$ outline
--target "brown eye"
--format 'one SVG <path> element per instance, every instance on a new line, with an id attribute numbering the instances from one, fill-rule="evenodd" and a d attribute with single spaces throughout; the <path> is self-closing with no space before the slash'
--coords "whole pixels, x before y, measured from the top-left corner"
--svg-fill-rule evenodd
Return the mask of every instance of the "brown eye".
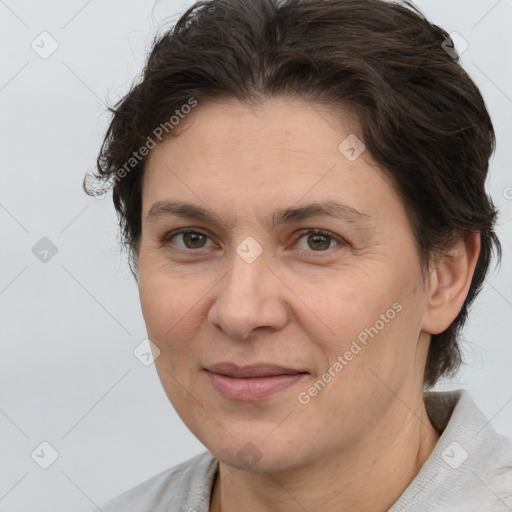
<path id="1" fill-rule="evenodd" d="M 183 233 L 183 240 L 188 249 L 189 248 L 194 249 L 201 248 L 205 245 L 206 241 L 206 236 L 200 233 L 192 232 Z"/>
<path id="2" fill-rule="evenodd" d="M 204 248 L 209 238 L 206 234 L 196 231 L 188 230 L 169 234 L 163 241 L 164 245 L 171 243 L 181 248 L 193 250 L 196 249 L 200 249 Z M 181 243 L 177 243 L 177 241 L 181 241 Z"/>
<path id="3" fill-rule="evenodd" d="M 318 252 L 324 252 L 338 245 L 343 245 L 343 241 L 331 234 L 332 233 L 316 230 L 308 230 L 299 237 L 299 242 L 297 242 L 298 248 L 302 250 Z M 300 247 L 302 240 L 306 240 L 306 247 Z"/>
<path id="4" fill-rule="evenodd" d="M 327 235 L 319 234 L 312 234 L 308 236 L 308 243 L 311 248 L 315 250 L 321 250 L 328 249 L 330 245 L 331 241 Z"/>

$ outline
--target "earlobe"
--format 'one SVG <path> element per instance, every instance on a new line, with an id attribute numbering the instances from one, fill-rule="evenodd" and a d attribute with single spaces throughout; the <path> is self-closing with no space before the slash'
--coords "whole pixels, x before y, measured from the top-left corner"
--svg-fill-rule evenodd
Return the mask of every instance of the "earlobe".
<path id="1" fill-rule="evenodd" d="M 474 273 L 480 252 L 481 243 L 479 231 L 467 235 L 456 242 L 453 247 L 439 258 L 430 276 L 429 283 L 427 302 L 422 325 L 422 330 L 431 334 L 438 334 L 447 329 L 460 312 L 468 293 Z"/>

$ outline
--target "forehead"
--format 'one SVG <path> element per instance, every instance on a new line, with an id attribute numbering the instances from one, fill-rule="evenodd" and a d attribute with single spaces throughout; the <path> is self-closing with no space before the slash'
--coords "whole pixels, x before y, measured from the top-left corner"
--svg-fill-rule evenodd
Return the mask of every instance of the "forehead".
<path id="1" fill-rule="evenodd" d="M 298 99 L 273 98 L 256 105 L 250 105 L 233 100 L 213 100 L 201 104 L 185 116 L 153 153 L 158 153 L 165 145 L 170 143 L 176 146 L 181 144 L 196 145 L 195 151 L 198 155 L 226 153 L 233 154 L 242 151 L 250 154 L 266 152 L 284 153 L 288 151 L 301 155 L 307 156 L 313 153 L 328 153 L 338 149 L 339 144 L 349 135 L 356 135 L 360 138 L 358 122 L 354 114 L 340 108 L 334 112 L 332 108 Z M 365 154 L 366 160 L 371 160 L 370 156 Z"/>
<path id="2" fill-rule="evenodd" d="M 362 138 L 353 117 L 347 113 L 333 111 L 324 106 L 311 104 L 300 100 L 275 99 L 266 102 L 256 108 L 236 102 L 211 102 L 199 105 L 181 121 L 173 135 L 166 138 L 152 150 L 147 160 L 143 189 L 143 215 L 147 213 L 154 202 L 185 197 L 198 203 L 203 202 L 225 208 L 230 204 L 239 212 L 257 208 L 271 209 L 303 202 L 316 202 L 331 199 L 342 200 L 357 209 L 379 218 L 385 205 L 389 209 L 402 209 L 398 197 L 363 145 L 355 146 L 355 151 L 362 152 L 358 158 L 347 157 L 346 149 Z M 377 216 L 378 204 L 381 211 Z"/>

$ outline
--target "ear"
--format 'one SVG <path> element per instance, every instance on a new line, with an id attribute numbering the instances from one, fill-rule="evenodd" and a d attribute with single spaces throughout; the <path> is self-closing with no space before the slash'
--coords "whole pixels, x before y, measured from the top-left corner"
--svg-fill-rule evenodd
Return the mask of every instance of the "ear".
<path id="1" fill-rule="evenodd" d="M 480 252 L 481 244 L 480 233 L 476 232 L 467 235 L 459 240 L 449 251 L 438 258 L 437 265 L 431 273 L 429 280 L 427 303 L 422 322 L 422 330 L 431 334 L 439 334 L 448 328 L 460 311 L 467 296 Z"/>

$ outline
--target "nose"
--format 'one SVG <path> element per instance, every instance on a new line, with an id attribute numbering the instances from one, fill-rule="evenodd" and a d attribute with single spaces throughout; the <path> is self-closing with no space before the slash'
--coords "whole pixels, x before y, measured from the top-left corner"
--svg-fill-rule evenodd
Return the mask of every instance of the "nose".
<path id="1" fill-rule="evenodd" d="M 283 328 L 288 320 L 288 311 L 285 305 L 285 287 L 275 274 L 276 270 L 267 268 L 267 260 L 263 254 L 250 264 L 236 253 L 233 256 L 232 269 L 224 277 L 216 288 L 218 291 L 208 313 L 208 321 L 232 339 L 245 340 L 257 329 L 278 330 Z"/>

